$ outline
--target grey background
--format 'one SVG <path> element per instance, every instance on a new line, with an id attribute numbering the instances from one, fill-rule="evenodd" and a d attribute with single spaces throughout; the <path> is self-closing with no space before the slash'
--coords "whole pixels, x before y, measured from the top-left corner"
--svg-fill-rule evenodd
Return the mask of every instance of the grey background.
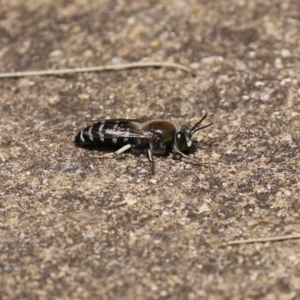
<path id="1" fill-rule="evenodd" d="M 300 294 L 300 265 L 299 240 L 230 246 L 226 242 L 236 239 L 299 233 L 299 112 L 300 1 L 229 1 L 181 1 L 177 0 L 155 1 L 38 1 L 2 0 L 0 12 L 0 72 L 100 65 L 140 61 L 173 61 L 193 67 L 199 74 L 195 78 L 181 71 L 161 69 L 144 69 L 54 77 L 36 77 L 0 80 L 0 115 L 0 282 L 2 299 L 294 299 Z M 171 119 L 177 124 L 193 125 L 205 112 L 209 113 L 207 121 L 215 124 L 196 135 L 197 151 L 191 156 L 204 165 L 196 166 L 166 158 L 156 158 L 156 175 L 150 179 L 147 157 L 123 154 L 120 158 L 104 159 L 94 158 L 99 154 L 74 147 L 73 140 L 77 131 L 101 118 L 133 118 L 142 117 Z"/>

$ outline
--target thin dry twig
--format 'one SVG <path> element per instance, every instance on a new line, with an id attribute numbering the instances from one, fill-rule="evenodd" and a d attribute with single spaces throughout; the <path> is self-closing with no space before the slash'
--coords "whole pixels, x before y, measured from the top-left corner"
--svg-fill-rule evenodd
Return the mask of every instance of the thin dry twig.
<path id="1" fill-rule="evenodd" d="M 234 240 L 227 242 L 227 245 L 236 245 L 240 244 L 257 243 L 272 242 L 289 240 L 294 239 L 300 239 L 300 234 L 295 234 L 291 235 L 287 235 L 272 237 L 258 238 L 239 240 Z"/>
<path id="2" fill-rule="evenodd" d="M 120 64 L 103 66 L 99 66 L 78 68 L 55 69 L 30 71 L 18 72 L 12 72 L 0 73 L 0 78 L 13 78 L 35 76 L 55 76 L 59 75 L 80 73 L 93 72 L 113 71 L 129 69 L 140 68 L 169 68 L 178 69 L 186 72 L 192 74 L 190 75 L 196 76 L 196 72 L 192 69 L 186 66 L 180 64 L 168 62 L 136 62 L 134 63 Z"/>

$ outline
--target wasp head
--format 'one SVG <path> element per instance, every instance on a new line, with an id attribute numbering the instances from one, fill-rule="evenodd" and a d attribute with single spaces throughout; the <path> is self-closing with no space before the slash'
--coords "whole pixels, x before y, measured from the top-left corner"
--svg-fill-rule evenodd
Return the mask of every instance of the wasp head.
<path id="1" fill-rule="evenodd" d="M 181 153 L 186 152 L 191 148 L 192 144 L 192 137 L 194 134 L 196 132 L 212 125 L 212 123 L 211 123 L 207 125 L 201 126 L 201 124 L 206 117 L 207 115 L 206 113 L 201 119 L 201 120 L 196 123 L 191 129 L 188 129 L 188 127 L 184 125 L 180 127 L 178 131 L 176 132 L 175 139 L 174 150 L 177 152 Z"/>

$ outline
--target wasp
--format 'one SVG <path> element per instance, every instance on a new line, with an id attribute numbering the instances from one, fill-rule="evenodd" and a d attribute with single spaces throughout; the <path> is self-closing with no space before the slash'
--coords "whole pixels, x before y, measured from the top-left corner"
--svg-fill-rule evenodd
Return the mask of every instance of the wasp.
<path id="1" fill-rule="evenodd" d="M 201 125 L 207 114 L 206 114 L 190 129 L 185 125 L 177 126 L 172 122 L 168 120 L 159 120 L 161 119 L 146 121 L 143 119 L 104 119 L 92 125 L 85 128 L 76 135 L 75 140 L 75 145 L 80 147 L 96 149 L 105 149 L 114 150 L 116 154 L 120 154 L 130 149 L 134 153 L 147 152 L 148 158 L 150 162 L 151 174 L 154 175 L 154 161 L 153 156 L 164 156 L 170 154 L 177 156 L 184 157 L 189 153 L 193 146 L 192 138 L 195 133 L 212 125 L 212 123 L 205 125 Z"/>

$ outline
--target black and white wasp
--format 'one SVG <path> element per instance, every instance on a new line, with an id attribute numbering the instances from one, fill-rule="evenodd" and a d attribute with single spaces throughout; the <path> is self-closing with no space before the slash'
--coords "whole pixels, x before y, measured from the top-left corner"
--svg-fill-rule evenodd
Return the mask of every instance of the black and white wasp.
<path id="1" fill-rule="evenodd" d="M 150 162 L 151 169 L 151 173 L 154 174 L 154 164 L 153 155 L 161 156 L 171 154 L 183 157 L 190 152 L 192 145 L 192 136 L 198 131 L 212 125 L 211 123 L 203 126 L 201 124 L 208 114 L 206 114 L 190 129 L 184 125 L 176 127 L 175 124 L 167 120 L 154 120 L 146 121 L 142 119 L 104 119 L 91 126 L 87 127 L 78 133 L 75 138 L 75 144 L 80 147 L 98 149 L 105 149 L 114 150 L 116 154 L 120 154 L 130 149 L 135 153 L 146 151 Z"/>

